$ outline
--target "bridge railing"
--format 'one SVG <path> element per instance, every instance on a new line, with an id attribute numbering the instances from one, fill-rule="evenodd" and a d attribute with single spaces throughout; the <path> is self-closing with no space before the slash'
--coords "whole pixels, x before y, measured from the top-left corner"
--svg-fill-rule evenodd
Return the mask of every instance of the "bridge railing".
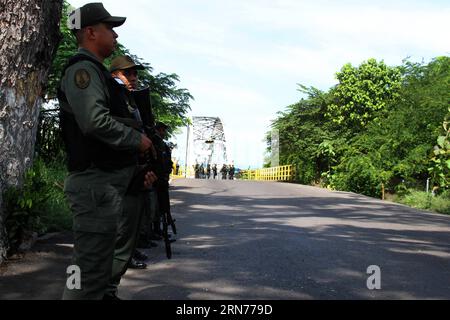
<path id="1" fill-rule="evenodd" d="M 294 167 L 291 165 L 287 165 L 283 166 L 280 166 L 268 168 L 259 169 L 251 170 L 242 170 L 240 173 L 242 179 L 250 180 L 267 181 L 291 181 L 294 176 Z"/>

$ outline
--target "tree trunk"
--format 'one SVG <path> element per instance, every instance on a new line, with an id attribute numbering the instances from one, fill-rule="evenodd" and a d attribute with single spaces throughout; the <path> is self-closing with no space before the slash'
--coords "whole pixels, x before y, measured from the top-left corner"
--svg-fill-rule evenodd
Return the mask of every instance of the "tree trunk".
<path id="1" fill-rule="evenodd" d="M 39 110 L 42 103 L 49 70 L 60 39 L 59 23 L 62 9 L 62 0 L 0 0 L 0 263 L 5 259 L 7 248 L 7 235 L 3 224 L 6 214 L 2 208 L 2 195 L 8 187 L 21 186 L 25 170 L 30 167 L 32 162 Z"/>

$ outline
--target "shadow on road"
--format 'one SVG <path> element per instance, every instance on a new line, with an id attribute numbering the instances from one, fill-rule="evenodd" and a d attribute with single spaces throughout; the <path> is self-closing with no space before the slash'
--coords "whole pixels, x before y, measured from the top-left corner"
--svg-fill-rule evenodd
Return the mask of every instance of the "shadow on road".
<path id="1" fill-rule="evenodd" d="M 10 259 L 6 264 L 0 267 L 0 300 L 19 300 L 23 299 L 32 300 L 38 299 L 47 300 L 56 300 L 61 298 L 64 287 L 66 277 L 65 270 L 70 263 L 72 251 L 71 245 L 73 242 L 72 237 L 70 232 L 65 232 L 45 240 L 38 241 L 31 251 L 22 256 Z"/>
<path id="2" fill-rule="evenodd" d="M 159 289 L 149 288 L 139 291 L 139 275 L 134 280 L 133 288 L 139 292 L 133 297 L 158 299 L 158 293 L 169 299 L 342 299 L 357 299 L 380 298 L 397 299 L 450 298 L 450 219 L 446 216 L 426 213 L 406 207 L 350 193 L 330 193 L 316 197 L 299 192 L 296 197 L 272 196 L 268 197 L 225 195 L 233 186 L 229 183 L 214 190 L 196 192 L 195 187 L 187 190 L 177 187 L 172 191 L 176 204 L 174 211 L 182 231 L 178 257 L 180 264 L 170 264 L 166 268 L 152 270 L 145 282 L 158 283 L 158 279 L 164 279 Z M 366 288 L 367 268 L 371 265 L 379 265 L 382 271 L 382 290 L 371 291 Z"/>
<path id="3" fill-rule="evenodd" d="M 350 193 L 330 192 L 307 187 L 273 184 L 259 185 L 238 181 L 194 183 L 187 181 L 178 181 L 171 188 L 173 203 L 173 215 L 177 219 L 178 239 L 173 245 L 174 259 L 166 260 L 162 242 L 159 247 L 146 252 L 151 256 L 148 270 L 129 270 L 123 282 L 121 292 L 126 298 L 139 299 L 428 299 L 450 299 L 450 217 L 423 212 L 406 207 Z M 59 299 L 65 279 L 65 270 L 71 258 L 70 235 L 66 234 L 39 243 L 34 250 L 23 259 L 8 264 L 1 274 L 0 299 Z M 378 264 L 382 273 L 382 290 L 367 290 L 367 267 Z"/>

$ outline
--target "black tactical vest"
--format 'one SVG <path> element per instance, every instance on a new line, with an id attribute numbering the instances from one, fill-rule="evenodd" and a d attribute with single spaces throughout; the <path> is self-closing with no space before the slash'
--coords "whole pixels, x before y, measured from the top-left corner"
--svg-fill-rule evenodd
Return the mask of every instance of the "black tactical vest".
<path id="1" fill-rule="evenodd" d="M 115 150 L 108 145 L 92 137 L 87 136 L 83 134 L 78 125 L 73 114 L 69 111 L 62 107 L 60 109 L 60 126 L 64 143 L 65 143 L 68 163 L 67 164 L 69 172 L 76 171 L 83 171 L 93 165 L 103 170 L 108 171 L 118 169 L 137 164 L 138 158 L 137 152 L 131 152 Z M 110 73 L 100 62 L 84 54 L 77 54 L 69 60 L 62 74 L 63 76 L 67 68 L 80 61 L 87 60 L 93 62 L 102 71 L 103 79 L 106 82 L 109 94 L 109 100 L 106 107 L 109 108 L 111 117 L 132 118 L 127 106 L 126 89 L 114 80 Z M 65 93 L 58 87 L 58 99 L 61 107 L 65 103 L 68 104 Z"/>

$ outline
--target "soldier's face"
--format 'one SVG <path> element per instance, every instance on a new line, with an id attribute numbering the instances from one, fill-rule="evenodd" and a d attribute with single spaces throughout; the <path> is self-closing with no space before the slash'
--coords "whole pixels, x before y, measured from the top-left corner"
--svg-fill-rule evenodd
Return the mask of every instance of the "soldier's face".
<path id="1" fill-rule="evenodd" d="M 138 74 L 136 69 L 130 68 L 132 69 L 119 70 L 118 74 L 119 78 L 123 81 L 128 90 L 135 90 L 137 89 L 138 79 Z"/>
<path id="2" fill-rule="evenodd" d="M 96 25 L 94 30 L 95 32 L 95 40 L 99 50 L 103 57 L 109 57 L 116 48 L 118 35 L 113 29 L 112 25 L 105 23 L 101 23 Z"/>

